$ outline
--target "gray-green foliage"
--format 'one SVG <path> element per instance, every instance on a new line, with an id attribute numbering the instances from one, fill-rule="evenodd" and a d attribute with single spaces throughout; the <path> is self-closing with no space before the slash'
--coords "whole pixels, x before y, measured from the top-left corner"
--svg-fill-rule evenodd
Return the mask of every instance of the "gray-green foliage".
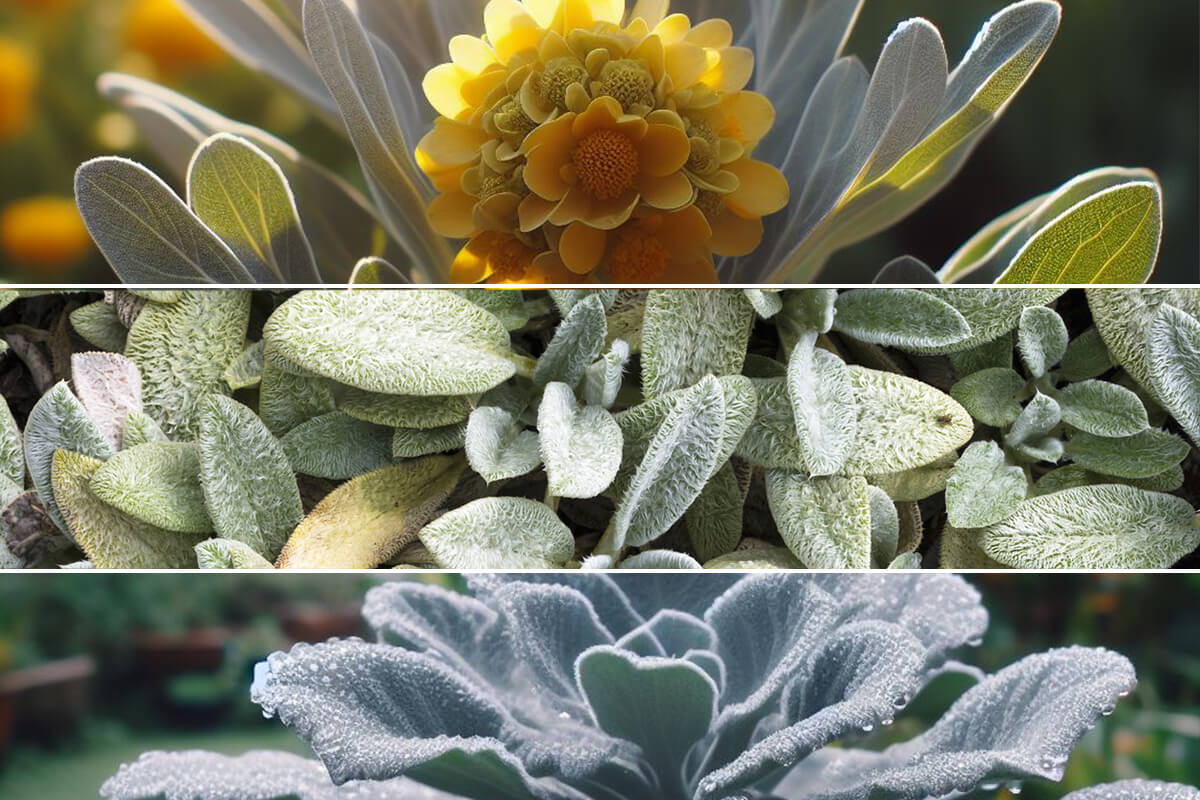
<path id="1" fill-rule="evenodd" d="M 198 536 L 240 544 L 279 566 L 497 566 L 519 562 L 599 568 L 793 567 L 850 568 L 976 563 L 1023 567 L 1101 564 L 1114 569 L 1168 566 L 1195 550 L 1193 456 L 1196 391 L 1193 292 L 1147 290 L 1132 318 L 1095 291 L 915 288 L 772 291 L 762 316 L 744 290 L 460 293 L 448 290 L 356 290 L 251 298 L 247 292 L 178 292 L 149 295 L 132 325 L 126 354 L 78 353 L 72 363 L 80 400 L 62 383 L 37 402 L 21 439 L 12 420 L 0 420 L 6 478 L 23 490 L 26 472 L 58 526 L 73 531 L 59 513 L 51 469 L 57 451 L 109 463 L 64 460 L 64 480 L 79 510 L 105 507 L 136 535 L 104 540 L 106 563 L 120 563 L 120 544 L 155 535 Z M 1104 530 L 1078 548 L 1062 542 L 1071 528 L 1053 520 L 1064 497 L 1099 509 L 1080 531 Z M 574 543 L 570 554 L 526 541 L 506 555 L 504 540 L 527 523 L 560 540 L 562 524 Z M 207 566 L 236 563 L 232 545 L 206 545 Z M 486 510 L 472 551 L 467 507 Z M 1146 323 L 1138 359 L 1130 319 Z M 142 565 L 156 549 L 140 547 L 130 558 Z M 1120 365 L 1141 363 L 1146 384 Z M 914 307 L 926 311 L 895 323 Z"/>

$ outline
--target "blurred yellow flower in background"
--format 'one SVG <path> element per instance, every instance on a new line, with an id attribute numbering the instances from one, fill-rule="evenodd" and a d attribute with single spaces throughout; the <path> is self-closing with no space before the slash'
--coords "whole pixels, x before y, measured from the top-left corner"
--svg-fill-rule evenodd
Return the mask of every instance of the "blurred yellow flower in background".
<path id="1" fill-rule="evenodd" d="M 133 0 L 126 10 L 123 29 L 125 46 L 148 57 L 160 72 L 173 74 L 223 65 L 227 58 L 225 52 L 191 20 L 175 0 Z"/>
<path id="2" fill-rule="evenodd" d="M 7 260 L 52 276 L 76 264 L 92 250 L 92 242 L 72 197 L 40 196 L 15 201 L 0 211 L 0 248 Z"/>
<path id="3" fill-rule="evenodd" d="M 0 145 L 22 135 L 28 127 L 32 116 L 33 98 L 38 79 L 38 65 L 29 49 L 16 41 L 5 37 L 0 37 Z"/>

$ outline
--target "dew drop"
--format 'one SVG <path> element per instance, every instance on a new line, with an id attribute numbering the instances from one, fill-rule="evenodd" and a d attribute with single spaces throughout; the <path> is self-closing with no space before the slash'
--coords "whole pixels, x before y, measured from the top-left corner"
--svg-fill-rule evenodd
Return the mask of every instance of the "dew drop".
<path id="1" fill-rule="evenodd" d="M 1021 783 L 1017 782 L 1011 782 L 1006 785 L 1008 792 L 1014 795 L 1019 795 L 1022 791 L 1022 787 Z"/>
<path id="2" fill-rule="evenodd" d="M 874 730 L 874 725 L 869 723 L 864 725 L 860 728 L 865 734 Z"/>

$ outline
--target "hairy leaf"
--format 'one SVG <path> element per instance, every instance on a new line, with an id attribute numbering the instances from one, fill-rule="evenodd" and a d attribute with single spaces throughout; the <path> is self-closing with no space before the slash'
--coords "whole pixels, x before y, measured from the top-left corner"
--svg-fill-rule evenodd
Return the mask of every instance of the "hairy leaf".
<path id="1" fill-rule="evenodd" d="M 128 330 L 120 321 L 113 306 L 102 301 L 98 301 L 83 306 L 71 312 L 70 317 L 72 326 L 77 333 L 90 344 L 104 351 L 115 352 L 124 352 Z"/>
<path id="2" fill-rule="evenodd" d="M 1147 337 L 1150 373 L 1153 389 L 1164 406 L 1181 425 L 1195 444 L 1200 442 L 1200 322 L 1193 316 L 1167 304 L 1159 308 Z"/>
<path id="3" fill-rule="evenodd" d="M 1184 440 L 1162 431 L 1148 429 L 1134 435 L 1120 438 L 1107 438 L 1081 432 L 1074 434 L 1066 446 L 1066 455 L 1081 467 L 1104 474 L 1125 478 L 1147 478 L 1169 470 L 1187 458 L 1190 448 Z"/>
<path id="4" fill-rule="evenodd" d="M 0 475 L 20 487 L 25 484 L 25 459 L 21 433 L 9 407 L 7 400 L 0 394 Z"/>
<path id="5" fill-rule="evenodd" d="M 288 432 L 280 441 L 292 470 L 298 473 L 334 480 L 346 480 L 382 467 L 392 462 L 393 429 L 359 420 L 340 412 L 333 412 L 302 423 Z"/>
<path id="6" fill-rule="evenodd" d="M 183 533 L 212 533 L 213 525 L 205 506 L 205 500 L 200 481 L 200 447 L 194 443 L 152 442 L 118 452 L 96 471 L 91 486 L 93 493 L 99 498 L 125 513 L 163 529 Z"/>
<path id="7" fill-rule="evenodd" d="M 591 294 L 573 306 L 565 317 L 543 355 L 539 359 L 533 374 L 534 382 L 540 386 L 557 381 L 574 388 L 583 377 L 587 369 L 603 351 L 607 334 L 607 322 L 603 305 L 600 296 Z"/>
<path id="8" fill-rule="evenodd" d="M 975 419 L 987 425 L 1002 428 L 1010 426 L 1021 416 L 1022 408 L 1015 396 L 1027 385 L 1025 379 L 1014 370 L 1007 368 L 989 368 L 972 373 L 955 384 L 951 389 L 951 396 L 965 407 Z"/>
<path id="9" fill-rule="evenodd" d="M 621 461 L 623 440 L 620 428 L 608 411 L 602 408 L 590 406 L 580 409 L 570 386 L 564 383 L 551 383 L 545 388 L 538 414 L 538 432 L 541 461 L 545 464 L 549 483 L 548 492 L 559 497 L 580 498 L 596 497 L 607 489 L 615 477 Z"/>
<path id="10" fill-rule="evenodd" d="M 1154 392 L 1150 361 L 1149 339 L 1159 307 L 1168 304 L 1194 317 L 1200 317 L 1200 289 L 1188 288 L 1167 289 L 1141 288 L 1137 289 L 1089 289 L 1086 293 L 1095 324 L 1116 365 L 1125 369 L 1143 389 Z"/>
<path id="11" fill-rule="evenodd" d="M 258 341 L 245 348 L 240 356 L 227 367 L 222 378 L 233 391 L 260 386 L 265 365 L 264 342 Z"/>
<path id="12" fill-rule="evenodd" d="M 141 377 L 135 364 L 124 356 L 113 353 L 74 353 L 71 358 L 72 382 L 77 396 L 91 418 L 98 426 L 114 449 L 120 449 L 123 427 L 129 413 L 142 410 Z"/>
<path id="13" fill-rule="evenodd" d="M 575 549 L 574 539 L 570 531 L 547 505 L 527 499 L 508 497 L 482 498 L 448 512 L 426 525 L 419 533 L 420 540 L 431 552 L 440 568 L 448 569 L 559 569 L 573 557 Z"/>
<path id="14" fill-rule="evenodd" d="M 732 552 L 742 540 L 744 499 L 741 486 L 731 462 L 726 461 L 716 472 L 687 511 L 685 517 L 689 539 L 699 561 L 707 562 Z"/>
<path id="15" fill-rule="evenodd" d="M 246 569 L 265 570 L 274 568 L 271 562 L 243 542 L 226 539 L 209 539 L 195 546 L 198 564 L 201 569 Z"/>
<path id="16" fill-rule="evenodd" d="M 1133 392 L 1116 384 L 1093 380 L 1086 380 L 1069 384 L 1062 389 L 1057 398 L 1064 422 L 1084 432 L 1098 436 L 1119 438 L 1136 434 L 1149 427 L 1147 412 L 1140 398 Z"/>
<path id="17" fill-rule="evenodd" d="M 628 343 L 618 338 L 612 344 L 608 352 L 587 369 L 582 390 L 583 398 L 587 405 L 611 409 L 615 404 L 622 385 L 625 369 L 630 360 L 631 352 Z"/>
<path id="18" fill-rule="evenodd" d="M 995 442 L 976 442 L 967 448 L 954 467 L 948 479 L 946 489 L 946 506 L 949 523 L 957 528 L 981 528 L 999 521 L 1010 515 L 1025 498 L 1028 490 L 1028 481 L 1021 467 L 1007 465 L 1003 450 Z"/>
<path id="19" fill-rule="evenodd" d="M 796 423 L 796 433 L 803 465 L 811 475 L 831 475 L 841 471 L 855 442 L 857 431 L 857 407 L 849 370 L 841 359 L 834 354 L 814 346 L 811 337 L 805 336 L 792 353 L 788 368 L 787 387 Z"/>
<path id="20" fill-rule="evenodd" d="M 870 497 L 866 480 L 860 477 L 809 478 L 793 473 L 772 470 L 767 472 L 767 491 L 771 512 L 777 523 L 784 541 L 802 562 L 813 569 L 869 569 L 871 565 L 872 537 Z"/>
<path id="21" fill-rule="evenodd" d="M 755 313 L 753 308 L 742 292 L 693 290 L 657 290 L 650 293 L 646 306 L 642 339 L 643 394 L 649 399 L 695 384 L 706 375 L 723 376 L 741 374 Z"/>
<path id="22" fill-rule="evenodd" d="M 352 417 L 378 425 L 418 429 L 434 429 L 466 421 L 471 411 L 470 399 L 466 396 L 428 397 L 414 397 L 367 392 L 351 387 L 338 386 L 335 391 L 338 410 Z"/>
<path id="23" fill-rule="evenodd" d="M 1043 376 L 1052 368 L 1059 363 L 1066 352 L 1069 342 L 1069 335 L 1064 320 L 1052 309 L 1041 306 L 1031 306 L 1022 312 L 1018 330 L 1017 344 L 1025 364 L 1031 375 L 1036 378 Z"/>
<path id="24" fill-rule="evenodd" d="M 472 468 L 490 483 L 524 475 L 536 469 L 541 462 L 540 444 L 538 434 L 520 429 L 514 414 L 502 408 L 491 406 L 480 406 L 471 413 L 466 429 L 465 451 Z"/>
<path id="25" fill-rule="evenodd" d="M 847 291 L 838 296 L 834 329 L 863 341 L 888 346 L 904 348 L 948 348 L 966 340 L 971 334 L 971 327 L 959 311 L 933 294 L 912 289 L 874 288 Z"/>

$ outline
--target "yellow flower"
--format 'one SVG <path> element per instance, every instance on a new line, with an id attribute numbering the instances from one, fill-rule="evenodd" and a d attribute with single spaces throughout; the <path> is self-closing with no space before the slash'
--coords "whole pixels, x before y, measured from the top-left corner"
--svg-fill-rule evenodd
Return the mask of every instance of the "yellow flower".
<path id="1" fill-rule="evenodd" d="M 56 274 L 82 260 L 92 249 L 92 241 L 73 200 L 65 197 L 43 196 L 16 201 L 4 208 L 0 215 L 0 250 L 10 262 Z"/>
<path id="2" fill-rule="evenodd" d="M 733 46 L 734 32 L 726 20 L 707 20 L 694 26 L 685 14 L 667 14 L 668 1 L 640 2 L 627 15 L 625 0 L 491 0 L 485 8 L 483 37 L 457 36 L 450 41 L 451 62 L 434 68 L 425 76 L 424 91 L 439 117 L 417 148 L 417 161 L 439 194 L 428 210 L 433 229 L 450 238 L 467 239 L 485 233 L 507 233 L 524 242 L 545 242 L 562 266 L 579 276 L 653 273 L 710 274 L 713 254 L 738 255 L 752 251 L 762 239 L 762 217 L 780 210 L 788 203 L 787 182 L 775 167 L 751 159 L 753 150 L 774 124 L 774 109 L 764 96 L 745 90 L 755 67 L 751 50 Z M 697 211 L 680 219 L 703 223 L 706 252 L 694 260 L 690 247 L 669 247 L 663 266 L 644 270 L 612 266 L 627 237 L 655 223 L 668 232 L 698 227 L 661 222 L 688 208 Z M 679 268 L 675 256 L 683 251 L 690 268 Z"/>
<path id="3" fill-rule="evenodd" d="M 14 139 L 23 134 L 28 127 L 32 115 L 33 97 L 38 79 L 38 66 L 28 49 L 12 39 L 0 37 L 0 143 Z"/>
<path id="4" fill-rule="evenodd" d="M 475 283 L 483 281 L 498 284 L 553 284 L 573 282 L 576 278 L 563 267 L 551 253 L 540 251 L 511 234 L 491 231 L 482 233 L 472 238 L 456 257 L 451 269 L 451 280 L 455 283 Z"/>
<path id="5" fill-rule="evenodd" d="M 157 68 L 167 74 L 176 74 L 193 70 L 213 68 L 226 62 L 226 54 L 208 35 L 195 25 L 175 0 L 133 0 L 126 12 L 124 23 L 124 40 L 127 47 L 142 53 L 153 61 Z"/>

